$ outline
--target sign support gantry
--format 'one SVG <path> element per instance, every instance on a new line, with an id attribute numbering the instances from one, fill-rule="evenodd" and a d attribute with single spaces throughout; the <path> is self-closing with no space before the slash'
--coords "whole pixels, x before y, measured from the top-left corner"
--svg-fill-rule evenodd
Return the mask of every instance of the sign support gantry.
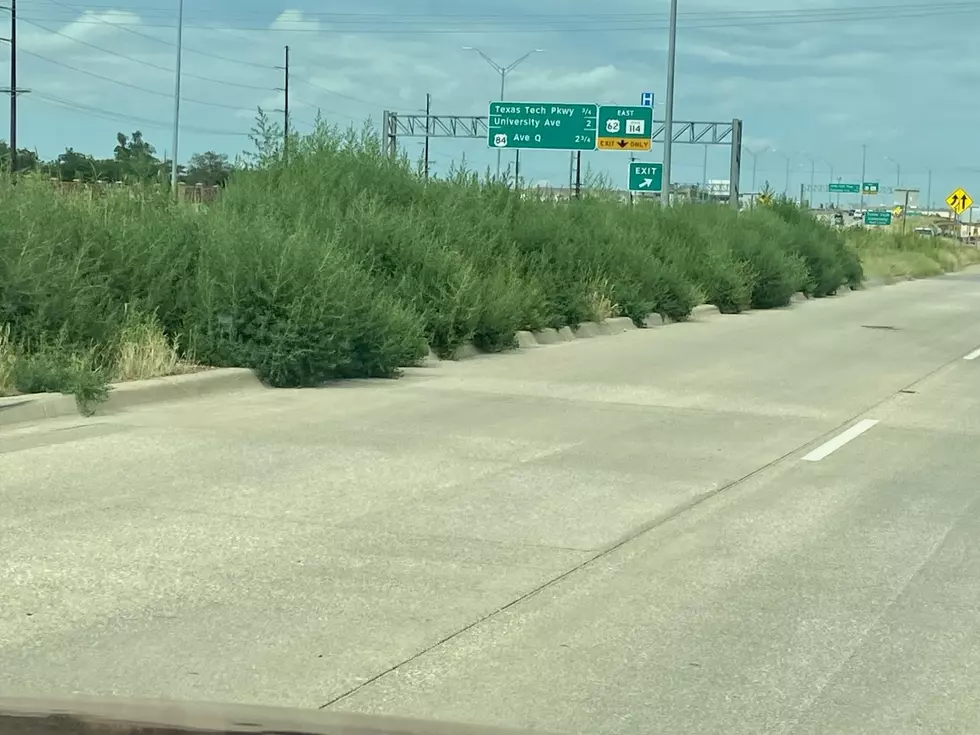
<path id="1" fill-rule="evenodd" d="M 488 116 L 404 114 L 385 110 L 382 123 L 383 146 L 386 154 L 393 157 L 397 154 L 397 141 L 401 137 L 455 138 L 487 139 L 489 134 Z M 731 148 L 730 165 L 730 187 L 729 202 L 738 209 L 740 196 L 739 184 L 741 168 L 742 120 L 737 118 L 727 122 L 691 121 L 672 121 L 672 142 L 682 144 L 727 146 Z M 665 124 L 661 121 L 653 121 L 651 132 L 651 143 L 664 143 Z"/>

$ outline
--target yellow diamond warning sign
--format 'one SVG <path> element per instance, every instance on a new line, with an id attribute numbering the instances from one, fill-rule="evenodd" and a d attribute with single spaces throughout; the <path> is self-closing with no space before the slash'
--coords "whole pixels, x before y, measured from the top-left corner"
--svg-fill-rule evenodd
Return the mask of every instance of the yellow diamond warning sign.
<path id="1" fill-rule="evenodd" d="M 597 137 L 597 148 L 601 150 L 647 151 L 651 150 L 651 138 L 636 138 L 630 139 L 614 137 Z"/>

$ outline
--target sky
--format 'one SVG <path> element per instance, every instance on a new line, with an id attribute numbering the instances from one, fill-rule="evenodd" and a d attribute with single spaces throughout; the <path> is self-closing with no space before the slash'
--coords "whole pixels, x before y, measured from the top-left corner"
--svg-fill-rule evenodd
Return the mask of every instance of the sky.
<path id="1" fill-rule="evenodd" d="M 247 136 L 259 106 L 279 118 L 284 102 L 284 46 L 289 45 L 291 122 L 301 132 L 310 130 L 318 110 L 330 124 L 360 127 L 369 119 L 379 126 L 384 109 L 417 115 L 431 94 L 433 114 L 486 115 L 488 102 L 499 98 L 500 75 L 471 46 L 504 66 L 535 51 L 505 77 L 507 100 L 636 104 L 645 90 L 656 95 L 655 119 L 664 117 L 669 0 L 620 0 L 612 4 L 563 1 L 371 0 L 325 6 L 308 0 L 185 0 L 178 160 L 209 149 L 234 155 L 252 146 Z M 738 117 L 744 124 L 742 191 L 756 191 L 768 180 L 775 191 L 799 195 L 800 184 L 860 181 L 864 155 L 867 181 L 921 188 L 920 201 L 938 204 L 959 186 L 980 199 L 980 138 L 974 134 L 980 114 L 980 47 L 976 42 L 980 0 L 940 0 L 913 4 L 907 0 L 679 0 L 674 120 L 726 123 Z M 19 97 L 18 143 L 49 159 L 68 148 L 110 157 L 117 133 L 139 130 L 161 155 L 172 153 L 178 0 L 19 0 L 18 86 L 31 90 Z M 673 150 L 675 183 L 728 178 L 730 148 L 721 146 L 705 146 L 678 143 Z M 481 171 L 496 165 L 485 139 L 433 139 L 430 153 L 436 175 L 462 163 Z M 520 172 L 530 182 L 567 185 L 569 155 L 562 151 L 523 152 Z M 597 151 L 583 154 L 583 165 L 624 185 L 629 153 Z M 414 159 L 422 153 L 422 138 L 403 138 L 399 142 Z M 661 161 L 661 145 L 640 158 Z M 0 76 L 9 77 L 9 58 L 3 58 Z M 893 196 L 885 193 L 875 203 L 890 204 Z"/>

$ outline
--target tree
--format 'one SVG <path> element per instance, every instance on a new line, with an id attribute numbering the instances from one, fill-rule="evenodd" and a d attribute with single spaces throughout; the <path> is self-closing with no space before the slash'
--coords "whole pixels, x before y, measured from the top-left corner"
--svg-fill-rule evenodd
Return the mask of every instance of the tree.
<path id="1" fill-rule="evenodd" d="M 166 167 L 165 163 L 155 157 L 156 149 L 144 139 L 141 131 L 137 130 L 128 137 L 120 132 L 116 135 L 117 144 L 114 149 L 114 160 L 121 165 L 119 172 L 121 178 L 134 178 L 141 181 L 145 181 L 160 178 Z"/>
<path id="2" fill-rule="evenodd" d="M 188 185 L 202 184 L 206 186 L 224 185 L 233 168 L 229 161 L 228 155 L 210 151 L 192 155 L 186 168 L 186 173 L 183 179 Z"/>
<path id="3" fill-rule="evenodd" d="M 26 149 L 18 148 L 17 155 L 17 167 L 18 171 L 33 170 L 38 166 L 39 160 L 36 152 Z M 6 141 L 0 141 L 0 167 L 4 170 L 9 170 L 11 162 L 11 151 L 9 145 Z"/>

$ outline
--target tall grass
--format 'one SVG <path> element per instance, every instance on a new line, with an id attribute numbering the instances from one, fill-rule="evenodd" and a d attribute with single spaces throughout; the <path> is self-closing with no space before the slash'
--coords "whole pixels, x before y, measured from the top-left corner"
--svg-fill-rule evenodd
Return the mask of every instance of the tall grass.
<path id="1" fill-rule="evenodd" d="M 905 277 L 927 277 L 960 270 L 965 267 L 980 263 L 980 249 L 946 237 L 933 237 L 901 232 L 893 229 L 869 230 L 861 229 L 849 232 L 848 239 L 853 249 L 861 258 L 868 275 L 889 280 Z"/>
<path id="2" fill-rule="evenodd" d="M 469 341 L 490 352 L 512 347 L 518 330 L 565 326 L 622 314 L 640 322 L 651 312 L 683 320 L 698 303 L 713 303 L 726 312 L 786 305 L 796 290 L 822 296 L 862 279 L 861 263 L 841 235 L 785 203 L 741 213 L 710 203 L 663 208 L 646 202 L 630 208 L 605 195 L 556 204 L 461 170 L 442 181 L 425 181 L 407 159 L 386 159 L 372 131 L 342 133 L 320 126 L 313 134 L 293 138 L 288 165 L 277 155 L 263 154 L 254 167 L 233 176 L 221 198 L 204 209 L 175 203 L 165 190 L 146 188 L 95 198 L 55 192 L 44 180 L 0 181 L 0 325 L 5 325 L 0 350 L 0 391 L 64 390 L 97 398 L 108 381 L 186 370 L 188 364 L 251 367 L 273 386 L 311 386 L 346 377 L 390 377 L 424 357 L 429 346 L 445 358 Z"/>

